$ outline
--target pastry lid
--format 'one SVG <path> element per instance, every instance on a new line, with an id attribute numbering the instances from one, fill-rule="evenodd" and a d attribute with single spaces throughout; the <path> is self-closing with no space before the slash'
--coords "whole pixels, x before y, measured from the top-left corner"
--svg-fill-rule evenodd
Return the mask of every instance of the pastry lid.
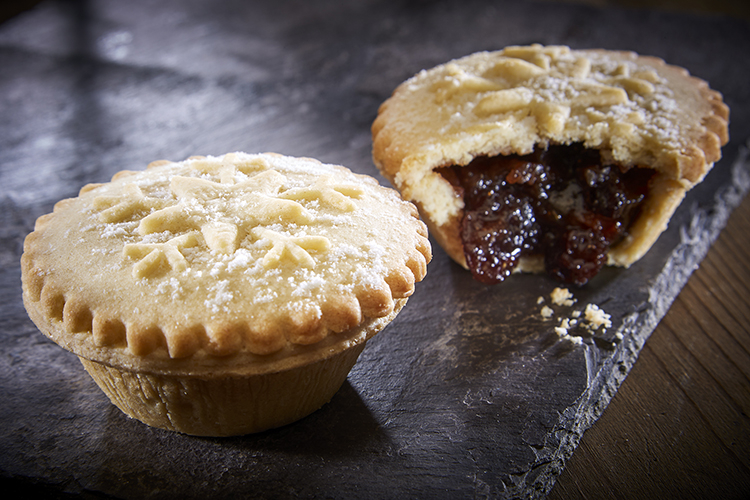
<path id="1" fill-rule="evenodd" d="M 22 258 L 24 301 L 32 318 L 51 339 L 82 357 L 128 369 L 215 372 L 254 365 L 277 370 L 289 358 L 336 350 L 375 333 L 379 318 L 391 318 L 425 274 L 431 254 L 426 230 L 414 207 L 370 177 L 312 159 L 263 154 L 233 153 L 217 157 L 194 157 L 182 162 L 153 162 L 146 171 L 117 173 L 109 183 L 84 186 L 77 198 L 60 201 L 52 213 L 39 218 L 34 232 L 27 237 Z"/>

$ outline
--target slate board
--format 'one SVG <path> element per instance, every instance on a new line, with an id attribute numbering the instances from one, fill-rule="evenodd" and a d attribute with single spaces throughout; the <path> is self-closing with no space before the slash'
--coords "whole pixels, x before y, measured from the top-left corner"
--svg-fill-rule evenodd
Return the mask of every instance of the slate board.
<path id="1" fill-rule="evenodd" d="M 749 136 L 748 25 L 731 19 L 524 2 L 463 1 L 459 2 L 296 2 L 286 1 L 110 1 L 48 2 L 0 26 L 0 259 L 0 476 L 5 491 L 88 494 L 125 498 L 222 497 L 226 496 L 368 498 L 540 497 L 549 491 L 582 434 L 600 415 L 635 361 L 641 347 L 750 185 L 744 143 Z M 116 170 L 143 168 L 150 160 L 240 150 L 310 156 L 379 177 L 371 162 L 369 128 L 379 105 L 398 83 L 420 70 L 475 51 L 534 42 L 630 50 L 660 56 L 711 82 L 732 108 L 731 143 L 706 181 L 688 195 L 669 228 L 649 254 L 629 270 L 609 269 L 575 294 L 578 308 L 593 301 L 613 316 L 613 328 L 579 345 L 557 339 L 552 322 L 541 319 L 536 298 L 548 295 L 557 284 L 543 276 L 514 276 L 501 286 L 488 287 L 475 282 L 437 248 L 426 279 L 396 321 L 368 344 L 341 391 L 324 408 L 294 425 L 256 435 L 225 439 L 196 438 L 150 428 L 126 417 L 108 402 L 74 356 L 46 340 L 28 319 L 21 303 L 19 260 L 24 236 L 33 229 L 33 220 L 86 183 L 107 181 Z M 610 343 L 619 331 L 624 340 Z"/>

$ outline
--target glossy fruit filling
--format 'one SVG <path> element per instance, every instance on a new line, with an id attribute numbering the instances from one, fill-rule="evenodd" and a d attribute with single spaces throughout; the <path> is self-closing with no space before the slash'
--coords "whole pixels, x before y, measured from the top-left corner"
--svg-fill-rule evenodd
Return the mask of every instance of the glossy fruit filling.
<path id="1" fill-rule="evenodd" d="M 440 172 L 463 197 L 465 204 L 461 234 L 466 261 L 475 278 L 484 283 L 499 283 L 510 275 L 521 257 L 543 255 L 547 273 L 563 282 L 582 285 L 595 276 L 606 262 L 608 249 L 626 233 L 630 221 L 636 217 L 654 171 L 647 168 L 622 168 L 616 165 L 603 164 L 599 151 L 585 148 L 579 144 L 554 146 L 523 156 L 478 157 L 467 165 L 442 168 Z"/>

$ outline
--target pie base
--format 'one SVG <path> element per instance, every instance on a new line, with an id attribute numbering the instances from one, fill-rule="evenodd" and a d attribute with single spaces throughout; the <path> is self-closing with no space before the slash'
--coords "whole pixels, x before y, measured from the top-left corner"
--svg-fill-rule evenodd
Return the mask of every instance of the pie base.
<path id="1" fill-rule="evenodd" d="M 133 372 L 80 358 L 85 369 L 115 406 L 129 416 L 153 427 L 198 436 L 222 437 L 255 433 L 289 424 L 310 415 L 328 402 L 341 387 L 365 346 L 364 342 L 349 349 L 310 364 L 287 370 L 247 377 L 232 375 L 210 378 Z"/>

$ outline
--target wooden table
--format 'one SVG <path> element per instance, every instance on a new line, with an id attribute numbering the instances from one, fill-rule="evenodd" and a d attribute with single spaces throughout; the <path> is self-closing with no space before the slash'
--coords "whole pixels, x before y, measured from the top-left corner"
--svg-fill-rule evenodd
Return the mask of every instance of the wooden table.
<path id="1" fill-rule="evenodd" d="M 585 434 L 549 496 L 550 500 L 608 498 L 619 499 L 642 498 L 747 498 L 750 493 L 750 198 L 746 198 L 733 213 L 720 236 L 642 349 L 638 361 L 601 417 Z"/>

